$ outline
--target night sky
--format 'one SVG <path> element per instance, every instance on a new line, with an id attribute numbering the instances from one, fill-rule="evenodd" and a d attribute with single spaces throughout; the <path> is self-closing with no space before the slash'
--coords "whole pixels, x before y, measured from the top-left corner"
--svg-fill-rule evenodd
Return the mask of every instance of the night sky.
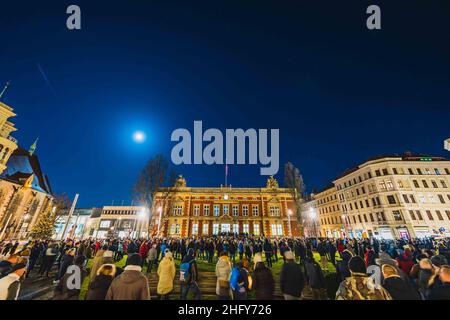
<path id="1" fill-rule="evenodd" d="M 300 168 L 309 191 L 322 188 L 347 168 L 376 155 L 409 151 L 449 157 L 449 153 L 443 149 L 443 140 L 450 137 L 450 13 L 448 1 L 218 1 L 40 1 L 2 2 L 0 12 L 0 84 L 10 80 L 12 84 L 3 99 L 19 115 L 11 120 L 19 130 L 13 134 L 26 149 L 39 136 L 37 153 L 56 193 L 80 194 L 78 206 L 85 207 L 130 203 L 132 186 L 140 170 L 149 158 L 161 152 L 170 157 L 172 131 L 178 128 L 193 129 L 193 120 L 202 120 L 204 128 L 256 128 L 280 128 L 280 170 L 276 178 L 283 180 L 283 163 L 291 161 Z M 191 186 L 218 186 L 224 182 L 224 166 L 176 166 Z M 248 166 L 230 165 L 228 182 L 235 186 L 264 186 L 266 178 L 259 175 L 260 165 Z M 82 31 L 69 31 L 66 27 L 66 7 L 71 4 L 80 5 L 82 12 Z M 382 12 L 382 30 L 369 31 L 366 27 L 366 7 L 371 4 L 380 4 Z M 148 134 L 145 143 L 136 144 L 131 136 L 138 129 Z"/>

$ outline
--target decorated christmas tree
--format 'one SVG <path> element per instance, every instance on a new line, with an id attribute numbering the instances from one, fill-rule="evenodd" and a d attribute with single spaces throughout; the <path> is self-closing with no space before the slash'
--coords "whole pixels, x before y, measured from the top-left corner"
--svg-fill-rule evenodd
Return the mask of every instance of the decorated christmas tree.
<path id="1" fill-rule="evenodd" d="M 41 216 L 30 232 L 29 236 L 35 240 L 43 240 L 51 238 L 55 231 L 55 223 L 57 219 L 61 214 L 63 210 L 67 210 L 67 209 L 70 204 L 70 202 L 65 194 L 57 196 L 53 197 L 53 202 L 52 206 L 49 206 L 47 210 L 41 214 Z"/>

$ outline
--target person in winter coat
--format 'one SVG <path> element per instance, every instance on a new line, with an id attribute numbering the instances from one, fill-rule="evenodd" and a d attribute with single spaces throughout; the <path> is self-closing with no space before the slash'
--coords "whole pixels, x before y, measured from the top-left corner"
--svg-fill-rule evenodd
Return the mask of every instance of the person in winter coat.
<path id="1" fill-rule="evenodd" d="M 409 281 L 404 281 L 400 276 L 396 268 L 388 264 L 384 264 L 381 268 L 384 280 L 383 283 L 383 287 L 391 296 L 393 300 L 421 300 L 420 294 L 417 290 L 413 288 Z"/>
<path id="2" fill-rule="evenodd" d="M 151 273 L 152 268 L 154 265 L 156 270 L 157 266 L 157 257 L 158 259 L 157 245 L 155 244 L 153 244 L 151 248 L 148 252 L 147 259 L 148 266 L 147 267 L 147 272 L 148 274 Z"/>
<path id="3" fill-rule="evenodd" d="M 26 263 L 17 263 L 12 267 L 10 271 L 7 275 L 0 279 L 0 300 L 17 300 L 20 290 L 20 283 L 23 278 L 26 271 Z"/>
<path id="4" fill-rule="evenodd" d="M 91 283 L 94 279 L 96 275 L 98 270 L 103 263 L 103 255 L 107 250 L 107 246 L 105 246 L 103 247 L 97 251 L 92 264 L 90 275 L 90 281 Z"/>
<path id="5" fill-rule="evenodd" d="M 59 281 L 64 275 L 65 274 L 68 267 L 73 264 L 74 260 L 75 252 L 76 254 L 76 249 L 74 248 L 68 249 L 61 259 L 60 267 L 58 273 L 57 273 L 55 278 L 55 282 Z"/>
<path id="6" fill-rule="evenodd" d="M 113 280 L 109 288 L 105 300 L 150 300 L 150 292 L 147 279 L 141 272 L 141 258 L 139 254 L 131 254 L 128 258 L 127 265 L 122 273 Z"/>
<path id="7" fill-rule="evenodd" d="M 280 281 L 281 291 L 283 295 L 285 300 L 300 300 L 305 283 L 303 272 L 299 264 L 295 263 L 294 256 L 290 250 L 285 253 L 285 262 L 281 269 L 280 277 Z"/>
<path id="8" fill-rule="evenodd" d="M 97 274 L 95 278 L 89 285 L 88 292 L 86 296 L 86 300 L 105 300 L 107 293 L 112 282 L 116 275 L 116 266 L 113 264 L 104 264 L 98 269 Z"/>
<path id="9" fill-rule="evenodd" d="M 141 267 L 143 267 L 146 260 L 149 249 L 147 242 L 144 241 L 140 247 L 139 252 L 140 256 L 141 254 L 141 259 L 142 263 Z"/>
<path id="10" fill-rule="evenodd" d="M 323 272 L 319 264 L 314 260 L 312 251 L 308 250 L 306 259 L 305 260 L 305 271 L 307 282 L 311 288 L 314 300 L 320 300 L 322 297 L 322 292 L 325 287 L 325 280 Z"/>
<path id="11" fill-rule="evenodd" d="M 161 296 L 161 300 L 167 300 L 169 296 L 169 293 L 173 291 L 173 284 L 175 277 L 176 270 L 174 260 L 171 251 L 167 251 L 164 256 L 159 265 L 157 271 L 159 278 L 157 288 L 157 294 Z M 156 250 L 156 245 L 155 248 Z"/>
<path id="12" fill-rule="evenodd" d="M 18 263 L 20 257 L 17 255 L 10 255 L 8 259 L 1 261 L 0 262 L 0 278 L 2 278 L 9 274 L 12 270 L 13 266 Z"/>
<path id="13" fill-rule="evenodd" d="M 217 278 L 216 285 L 216 293 L 218 296 L 219 300 L 230 300 L 230 284 L 229 282 L 231 270 L 231 264 L 226 251 L 221 251 L 218 261 L 215 268 L 215 274 Z"/>
<path id="14" fill-rule="evenodd" d="M 252 288 L 255 292 L 255 298 L 258 300 L 272 300 L 275 288 L 275 284 L 273 276 L 271 270 L 267 267 L 265 265 L 263 261 L 261 253 L 257 253 L 254 257 L 255 268 L 254 269 L 252 278 L 253 280 L 253 284 Z"/>
<path id="15" fill-rule="evenodd" d="M 366 262 L 366 267 L 368 267 L 372 265 L 376 265 L 376 254 L 374 250 L 373 250 L 371 246 L 367 246 L 366 251 L 364 256 L 365 264 Z"/>
<path id="16" fill-rule="evenodd" d="M 439 272 L 439 277 L 441 284 L 437 285 L 431 293 L 430 298 L 432 300 L 450 300 L 450 267 L 447 265 L 445 265 L 440 267 Z"/>
<path id="17" fill-rule="evenodd" d="M 236 263 L 231 272 L 230 279 L 230 287 L 232 291 L 234 301 L 235 300 L 247 300 L 248 295 L 248 291 L 250 290 L 252 285 L 251 281 L 252 281 L 247 270 L 244 266 L 243 260 Z"/>
<path id="18" fill-rule="evenodd" d="M 181 265 L 185 264 L 189 264 L 189 271 L 187 275 L 185 275 L 185 281 L 181 282 L 181 286 L 180 295 L 181 300 L 187 300 L 187 297 L 190 290 L 194 292 L 195 300 L 201 300 L 201 293 L 197 283 L 198 277 L 198 269 L 197 264 L 195 258 L 195 252 L 191 247 L 187 252 L 187 254 L 182 258 Z"/>
<path id="19" fill-rule="evenodd" d="M 403 253 L 397 257 L 397 259 L 398 265 L 401 270 L 407 274 L 409 274 L 414 264 L 414 262 L 411 251 L 409 247 L 405 247 L 405 249 Z"/>
<path id="20" fill-rule="evenodd" d="M 348 263 L 353 256 L 353 254 L 348 250 L 344 250 L 341 254 L 341 259 L 343 260 L 338 261 L 336 265 L 336 270 L 338 277 L 339 281 L 344 281 L 346 278 L 352 276 L 348 267 Z"/>
<path id="21" fill-rule="evenodd" d="M 372 278 L 367 275 L 367 271 L 364 260 L 359 256 L 353 256 L 349 262 L 349 269 L 351 273 L 351 276 L 342 281 L 336 293 L 336 300 L 392 300 L 390 294 L 382 287 L 374 282 Z"/>
<path id="22" fill-rule="evenodd" d="M 79 268 L 80 272 L 80 276 L 81 276 L 79 284 L 80 284 L 80 288 L 71 288 L 68 283 L 69 279 L 73 274 L 71 273 L 67 273 L 67 268 L 54 290 L 54 295 L 53 300 L 78 300 L 81 289 L 81 285 L 83 281 L 87 274 L 87 272 L 83 267 L 85 260 L 85 255 L 80 255 L 73 259 L 74 265 Z M 61 266 L 61 268 L 63 264 L 63 260 Z M 71 251 L 72 249 L 68 250 Z"/>

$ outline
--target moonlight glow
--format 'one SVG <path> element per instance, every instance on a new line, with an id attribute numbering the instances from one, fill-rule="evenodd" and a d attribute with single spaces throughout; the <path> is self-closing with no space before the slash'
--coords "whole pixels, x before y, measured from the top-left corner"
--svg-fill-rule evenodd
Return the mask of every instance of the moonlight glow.
<path id="1" fill-rule="evenodd" d="M 146 140 L 146 136 L 144 132 L 140 131 L 135 131 L 137 132 L 134 132 L 133 136 L 133 140 L 137 143 L 142 143 Z"/>

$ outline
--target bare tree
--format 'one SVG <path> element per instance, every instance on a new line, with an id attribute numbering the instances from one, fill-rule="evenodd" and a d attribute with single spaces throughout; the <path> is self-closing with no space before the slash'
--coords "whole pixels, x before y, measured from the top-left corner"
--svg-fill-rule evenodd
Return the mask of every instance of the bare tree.
<path id="1" fill-rule="evenodd" d="M 292 194 L 296 205 L 296 217 L 299 224 L 301 225 L 301 217 L 303 198 L 305 194 L 305 190 L 306 190 L 302 175 L 300 174 L 300 170 L 294 166 L 291 162 L 286 162 L 284 169 L 284 186 L 292 190 Z"/>
<path id="2" fill-rule="evenodd" d="M 164 186 L 172 186 L 175 182 L 177 175 L 175 171 L 170 168 L 168 160 L 162 154 L 158 154 L 153 158 L 148 161 L 140 173 L 133 189 L 133 200 L 141 205 L 144 205 L 150 208 L 152 204 L 154 193 L 160 188 Z"/>

